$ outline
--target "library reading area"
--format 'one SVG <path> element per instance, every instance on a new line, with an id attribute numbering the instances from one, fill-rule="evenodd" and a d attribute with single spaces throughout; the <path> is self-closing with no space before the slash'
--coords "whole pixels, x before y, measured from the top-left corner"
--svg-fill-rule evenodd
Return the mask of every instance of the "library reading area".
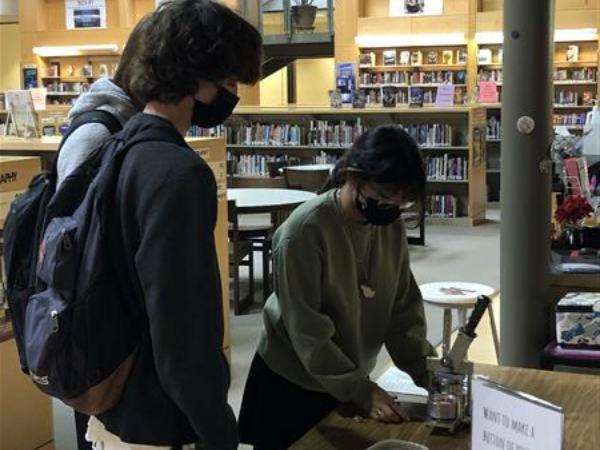
<path id="1" fill-rule="evenodd" d="M 600 450 L 600 0 L 0 0 L 0 450 L 468 450 Z"/>

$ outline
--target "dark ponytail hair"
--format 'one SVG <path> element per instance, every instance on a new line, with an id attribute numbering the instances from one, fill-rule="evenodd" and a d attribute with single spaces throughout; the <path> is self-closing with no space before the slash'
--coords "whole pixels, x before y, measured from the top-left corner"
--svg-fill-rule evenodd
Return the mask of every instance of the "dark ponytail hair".
<path id="1" fill-rule="evenodd" d="M 386 185 L 393 190 L 401 191 L 406 194 L 409 200 L 419 205 L 424 204 L 426 181 L 426 176 L 421 152 L 417 143 L 407 132 L 398 126 L 390 125 L 381 125 L 361 135 L 350 149 L 346 151 L 336 165 L 323 190 L 329 190 L 343 186 L 347 179 L 347 173 L 351 172 L 359 179 L 366 182 Z"/>

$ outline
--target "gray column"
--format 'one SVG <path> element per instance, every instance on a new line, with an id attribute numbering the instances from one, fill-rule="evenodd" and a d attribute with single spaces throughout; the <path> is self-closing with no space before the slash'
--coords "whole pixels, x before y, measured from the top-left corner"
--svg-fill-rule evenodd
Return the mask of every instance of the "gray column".
<path id="1" fill-rule="evenodd" d="M 552 82 L 554 50 L 554 0 L 504 0 L 504 79 L 502 99 L 501 250 L 501 364 L 522 367 L 538 367 L 540 354 L 549 334 L 549 313 L 547 298 L 549 275 L 550 207 L 550 173 L 540 169 L 540 163 L 547 160 L 553 136 L 552 121 L 554 92 Z M 530 135 L 519 131 L 519 123 L 526 125 L 535 122 Z M 532 118 L 533 122 L 522 118 Z"/>

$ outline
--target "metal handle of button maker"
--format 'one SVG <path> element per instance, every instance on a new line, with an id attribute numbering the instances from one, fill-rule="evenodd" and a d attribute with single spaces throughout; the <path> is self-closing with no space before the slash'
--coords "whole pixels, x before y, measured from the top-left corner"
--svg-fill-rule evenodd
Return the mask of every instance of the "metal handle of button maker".
<path id="1" fill-rule="evenodd" d="M 476 337 L 475 331 L 487 309 L 490 303 L 490 299 L 486 296 L 480 295 L 477 300 L 477 303 L 470 317 L 468 322 L 461 331 L 468 336 L 474 338 Z"/>

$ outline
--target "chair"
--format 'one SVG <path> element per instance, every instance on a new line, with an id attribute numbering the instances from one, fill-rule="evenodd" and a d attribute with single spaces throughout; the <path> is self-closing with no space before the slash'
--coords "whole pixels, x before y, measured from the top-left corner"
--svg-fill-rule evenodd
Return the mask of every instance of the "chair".
<path id="1" fill-rule="evenodd" d="M 238 215 L 235 201 L 231 200 L 228 203 L 229 239 L 229 256 L 230 278 L 233 278 L 234 311 L 236 315 L 241 314 L 249 305 L 253 303 L 254 295 L 254 259 L 253 255 L 254 249 L 252 241 L 243 239 L 240 234 Z M 242 299 L 240 289 L 240 267 L 248 267 L 249 275 L 249 283 L 248 294 Z"/>
<path id="2" fill-rule="evenodd" d="M 330 173 L 330 169 L 300 170 L 294 170 L 292 166 L 285 169 L 284 173 L 286 184 L 289 189 L 295 189 L 316 192 L 320 191 L 329 177 Z"/>
<path id="3" fill-rule="evenodd" d="M 263 295 L 265 302 L 272 292 L 271 287 L 271 279 L 272 239 L 275 229 L 275 227 L 270 223 L 263 225 L 241 225 L 239 228 L 239 235 L 242 240 L 251 242 L 255 251 L 261 252 L 262 256 L 263 286 Z"/>
<path id="4" fill-rule="evenodd" d="M 475 307 L 477 303 L 477 299 L 481 294 L 491 298 L 499 293 L 493 288 L 482 284 L 459 282 L 440 282 L 425 284 L 420 286 L 421 292 L 424 302 L 444 309 L 444 338 L 442 346 L 444 355 L 448 353 L 450 349 L 450 339 L 452 331 L 452 309 L 458 310 L 459 325 L 464 326 L 467 322 L 467 311 Z M 499 360 L 500 350 L 500 344 L 491 301 L 488 307 L 488 311 L 497 360 Z"/>

